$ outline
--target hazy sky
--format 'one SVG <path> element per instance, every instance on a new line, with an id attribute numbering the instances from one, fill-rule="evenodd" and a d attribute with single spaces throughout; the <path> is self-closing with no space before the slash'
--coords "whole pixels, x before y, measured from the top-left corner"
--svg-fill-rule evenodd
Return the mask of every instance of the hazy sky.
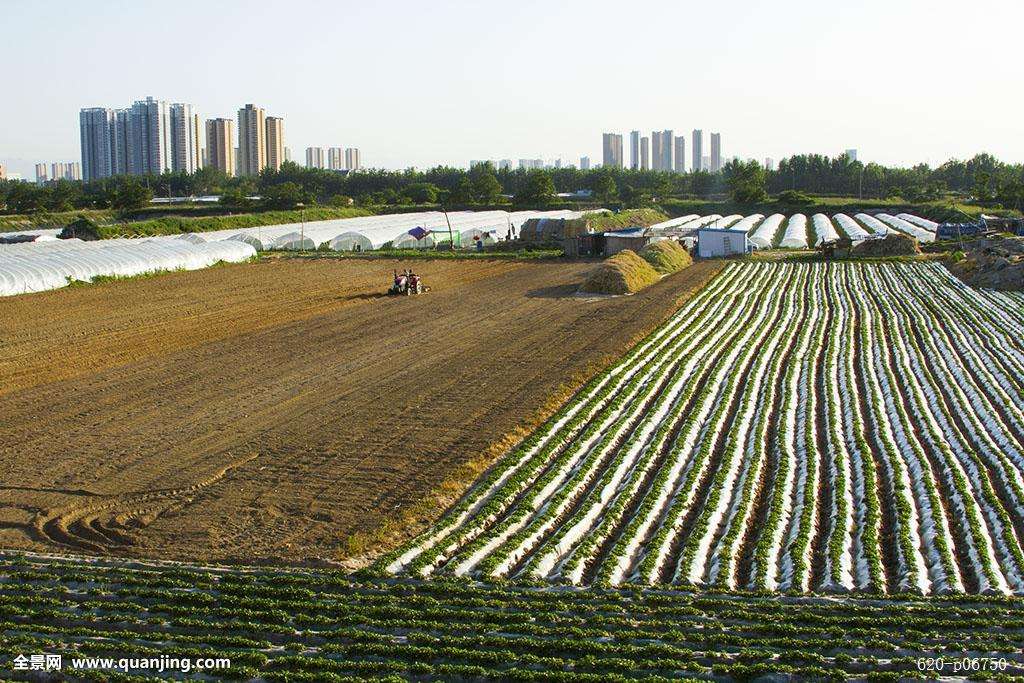
<path id="1" fill-rule="evenodd" d="M 577 164 L 580 154 L 599 161 L 601 133 L 653 129 L 721 131 L 724 154 L 761 159 L 805 152 L 837 153 L 856 146 L 862 159 L 889 164 L 936 163 L 986 150 L 1008 161 L 1024 162 L 1021 31 L 1024 4 L 1010 0 L 818 0 L 616 1 L 606 0 L 473 2 L 256 0 L 66 1 L 0 0 L 0 32 L 5 63 L 0 111 L 0 161 L 28 176 L 35 161 L 79 160 L 78 110 L 87 106 L 122 107 L 147 96 L 196 104 L 202 117 L 235 117 L 240 106 L 250 101 L 285 119 L 285 141 L 301 164 L 306 146 L 359 146 L 366 165 L 389 168 L 467 163 L 475 158 L 557 158 Z"/>

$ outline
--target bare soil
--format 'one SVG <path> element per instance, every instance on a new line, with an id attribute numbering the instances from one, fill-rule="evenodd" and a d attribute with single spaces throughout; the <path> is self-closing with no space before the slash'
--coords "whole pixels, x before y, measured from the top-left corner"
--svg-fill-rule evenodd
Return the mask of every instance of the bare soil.
<path id="1" fill-rule="evenodd" d="M 202 561 L 302 563 L 371 555 L 406 539 L 431 520 L 510 445 L 549 415 L 570 393 L 652 329 L 722 268 L 723 262 L 700 262 L 630 297 L 585 300 L 572 295 L 592 264 L 567 262 L 431 261 L 412 263 L 433 291 L 419 297 L 384 297 L 392 270 L 410 264 L 382 261 L 281 261 L 233 266 L 0 299 L 0 547 Z"/>

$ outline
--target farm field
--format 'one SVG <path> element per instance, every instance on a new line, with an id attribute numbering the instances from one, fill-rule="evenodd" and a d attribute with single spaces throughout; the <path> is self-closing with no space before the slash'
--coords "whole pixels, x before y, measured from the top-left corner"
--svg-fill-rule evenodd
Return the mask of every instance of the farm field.
<path id="1" fill-rule="evenodd" d="M 485 475 L 442 519 L 411 544 L 381 559 L 377 569 L 398 575 L 523 579 L 599 586 L 631 584 L 809 592 L 1024 594 L 1024 298 L 969 289 L 936 264 L 777 264 L 762 262 L 731 265 L 658 330 L 585 388 Z"/>
<path id="2" fill-rule="evenodd" d="M 1020 598 L 867 599 L 654 590 L 577 590 L 483 585 L 462 581 L 391 581 L 356 579 L 338 572 L 214 570 L 199 567 L 72 561 L 0 555 L 0 671 L 17 680 L 39 680 L 36 672 L 11 670 L 15 656 L 29 652 L 61 654 L 64 675 L 76 680 L 141 680 L 118 678 L 118 658 L 230 659 L 230 668 L 203 670 L 202 678 L 277 681 L 419 680 L 658 681 L 688 677 L 718 680 L 751 680 L 764 675 L 789 676 L 796 680 L 895 680 L 915 678 L 961 680 L 1022 680 L 1024 661 L 1019 645 L 1024 637 Z M 76 658 L 113 659 L 106 668 L 88 672 L 71 670 Z M 147 672 L 157 678 L 181 677 L 177 671 Z"/>
<path id="3" fill-rule="evenodd" d="M 383 297 L 393 270 L 410 264 L 384 261 L 317 261 L 247 264 L 19 296 L 0 301 L 0 547 L 214 561 L 271 561 L 299 563 L 311 558 L 335 559 L 363 552 L 370 541 L 397 542 L 444 509 L 493 458 L 546 417 L 578 387 L 660 323 L 722 267 L 718 263 L 692 268 L 629 298 L 586 301 L 570 296 L 590 265 L 564 262 L 434 261 L 413 264 L 433 291 L 417 299 Z"/>

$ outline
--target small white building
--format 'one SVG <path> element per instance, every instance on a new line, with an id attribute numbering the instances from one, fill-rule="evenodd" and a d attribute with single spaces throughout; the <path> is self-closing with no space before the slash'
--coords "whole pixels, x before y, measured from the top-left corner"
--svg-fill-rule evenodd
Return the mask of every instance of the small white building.
<path id="1" fill-rule="evenodd" d="M 743 229 L 715 228 L 700 228 L 697 232 L 697 255 L 701 258 L 714 258 L 748 254 L 753 250 L 753 246 L 747 236 L 747 232 Z"/>

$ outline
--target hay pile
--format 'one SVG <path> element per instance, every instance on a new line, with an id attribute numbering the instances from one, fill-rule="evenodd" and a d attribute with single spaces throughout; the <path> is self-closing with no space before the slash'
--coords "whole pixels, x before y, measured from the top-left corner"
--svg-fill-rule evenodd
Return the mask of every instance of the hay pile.
<path id="1" fill-rule="evenodd" d="M 897 233 L 891 233 L 880 239 L 866 239 L 853 247 L 851 255 L 857 257 L 874 257 L 893 256 L 916 255 L 921 253 L 920 247 L 916 239 L 908 235 Z"/>
<path id="2" fill-rule="evenodd" d="M 692 264 L 692 259 L 689 253 L 674 240 L 668 239 L 653 243 L 642 249 L 639 255 L 645 260 L 658 272 L 662 274 L 668 274 L 676 272 Z"/>
<path id="3" fill-rule="evenodd" d="M 634 293 L 658 281 L 660 277 L 651 265 L 631 250 L 624 250 L 604 261 L 592 271 L 582 286 L 581 291 L 589 293 L 608 294 L 625 294 Z"/>

